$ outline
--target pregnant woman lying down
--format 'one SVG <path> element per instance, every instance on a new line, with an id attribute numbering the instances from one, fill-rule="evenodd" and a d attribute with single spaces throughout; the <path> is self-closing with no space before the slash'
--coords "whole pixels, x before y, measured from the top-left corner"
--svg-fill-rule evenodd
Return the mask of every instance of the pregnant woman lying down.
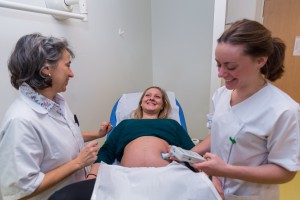
<path id="1" fill-rule="evenodd" d="M 93 165 L 91 170 L 87 177 L 88 180 L 70 185 L 55 193 L 49 200 L 68 199 L 90 199 L 92 194 L 97 174 L 99 169 L 101 170 L 100 163 L 112 164 L 117 161 L 122 167 L 163 167 L 169 165 L 171 161 L 163 159 L 161 155 L 163 153 L 167 153 L 169 145 L 173 145 L 181 147 L 184 149 L 191 149 L 194 145 L 190 137 L 184 129 L 176 120 L 168 119 L 168 117 L 171 107 L 168 97 L 165 91 L 158 87 L 149 87 L 144 92 L 139 102 L 138 108 L 132 112 L 131 119 L 126 119 L 120 122 L 112 131 L 102 147 L 100 149 L 98 153 L 98 158 Z"/>

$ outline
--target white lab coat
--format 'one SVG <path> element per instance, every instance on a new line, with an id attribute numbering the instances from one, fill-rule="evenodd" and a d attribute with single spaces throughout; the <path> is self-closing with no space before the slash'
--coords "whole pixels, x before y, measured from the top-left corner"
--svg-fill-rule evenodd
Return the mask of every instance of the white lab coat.
<path id="1" fill-rule="evenodd" d="M 20 92 L 19 95 L 8 110 L 2 122 L 0 130 L 0 195 L 2 192 L 2 200 L 8 200 L 19 199 L 19 198 L 30 194 L 38 188 L 47 172 L 75 158 L 78 154 L 84 143 L 79 127 L 74 120 L 74 116 L 69 109 L 62 96 L 58 94 L 58 97 L 62 103 L 63 107 L 64 117 L 55 112 L 49 112 Z M 52 193 L 66 185 L 79 181 L 84 180 L 85 176 L 85 168 L 74 173 L 58 184 L 31 199 L 47 199 Z"/>
<path id="2" fill-rule="evenodd" d="M 244 101 L 234 106 L 230 107 L 230 100 L 232 91 L 222 87 L 215 92 L 213 99 L 214 112 L 208 115 L 208 124 L 211 131 L 211 151 L 219 156 L 226 162 L 233 165 L 248 166 L 259 166 L 268 163 L 273 163 L 291 171 L 296 171 L 300 170 L 300 132 L 300 112 L 299 105 L 286 94 L 271 84 L 269 82 L 265 87 Z M 278 184 L 260 184 L 227 178 L 219 178 L 222 183 L 226 200 L 279 200 L 279 195 Z"/>

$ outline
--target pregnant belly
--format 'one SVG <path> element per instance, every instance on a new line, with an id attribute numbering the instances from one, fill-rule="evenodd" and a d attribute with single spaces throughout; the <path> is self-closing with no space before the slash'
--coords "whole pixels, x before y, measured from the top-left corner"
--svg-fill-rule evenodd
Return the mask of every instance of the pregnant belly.
<path id="1" fill-rule="evenodd" d="M 164 140 L 156 137 L 150 136 L 144 136 L 136 139 L 132 141 L 125 147 L 123 156 L 121 161 L 121 165 L 127 167 L 160 167 L 168 165 L 170 161 L 162 159 L 161 154 L 162 153 L 166 153 L 168 149 L 168 145 L 170 145 Z"/>

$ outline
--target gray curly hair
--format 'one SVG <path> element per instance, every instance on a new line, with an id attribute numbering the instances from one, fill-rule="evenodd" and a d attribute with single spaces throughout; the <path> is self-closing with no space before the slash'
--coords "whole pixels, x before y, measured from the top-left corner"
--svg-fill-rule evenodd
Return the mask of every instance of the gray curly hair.
<path id="1" fill-rule="evenodd" d="M 25 82 L 26 83 L 36 90 L 36 89 L 40 90 L 52 86 L 52 81 L 51 77 L 44 74 L 41 71 L 44 66 L 56 67 L 58 62 L 62 56 L 63 50 L 67 50 L 70 54 L 73 59 L 75 57 L 73 53 L 68 46 L 68 42 L 64 38 L 48 37 L 44 36 L 39 33 L 33 33 L 21 37 L 18 41 L 8 61 L 8 69 L 10 73 L 11 84 L 17 89 Z"/>

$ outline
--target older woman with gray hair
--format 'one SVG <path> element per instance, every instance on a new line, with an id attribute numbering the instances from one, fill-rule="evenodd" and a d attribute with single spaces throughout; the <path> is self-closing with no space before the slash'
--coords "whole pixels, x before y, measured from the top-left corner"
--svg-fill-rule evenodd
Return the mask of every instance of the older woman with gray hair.
<path id="1" fill-rule="evenodd" d="M 86 167 L 92 164 L 96 160 L 98 149 L 96 139 L 105 136 L 111 129 L 108 122 L 101 123 L 99 131 L 81 133 L 78 122 L 70 110 L 63 96 L 58 93 L 66 91 L 66 89 L 69 79 L 75 77 L 70 67 L 71 61 L 74 56 L 65 39 L 50 37 L 46 37 L 37 33 L 22 36 L 18 41 L 8 63 L 8 68 L 10 73 L 11 83 L 19 92 L 18 96 L 6 112 L 0 127 L 0 199 L 47 199 L 53 192 L 62 187 L 69 184 L 86 179 L 87 171 Z M 92 141 L 85 146 L 84 146 L 86 141 Z"/>

